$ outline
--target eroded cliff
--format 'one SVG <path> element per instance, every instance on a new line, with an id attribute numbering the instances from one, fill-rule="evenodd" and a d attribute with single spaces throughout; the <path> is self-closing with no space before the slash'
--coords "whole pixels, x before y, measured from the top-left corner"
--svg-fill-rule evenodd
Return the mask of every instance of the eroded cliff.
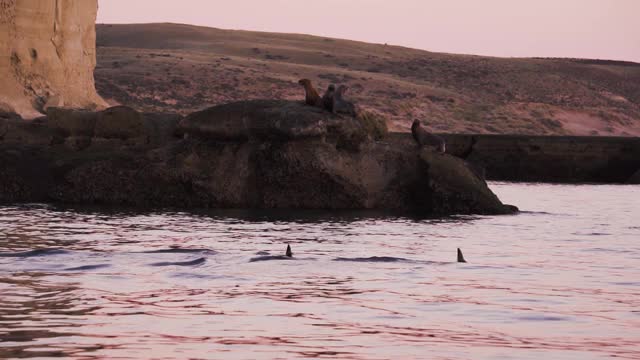
<path id="1" fill-rule="evenodd" d="M 95 41 L 95 22 L 97 14 L 97 0 L 0 0 L 0 77 L 2 81 L 0 88 L 0 111 L 15 112 L 26 118 L 38 117 L 47 107 L 56 106 L 91 109 L 101 108 L 106 105 L 96 92 L 93 74 L 96 62 Z"/>

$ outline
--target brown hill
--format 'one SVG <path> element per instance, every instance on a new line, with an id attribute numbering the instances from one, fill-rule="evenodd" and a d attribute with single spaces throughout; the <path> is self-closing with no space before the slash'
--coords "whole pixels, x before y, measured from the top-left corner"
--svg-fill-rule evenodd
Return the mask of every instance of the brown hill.
<path id="1" fill-rule="evenodd" d="M 540 134 L 609 135 L 640 136 L 640 63 L 577 59 L 499 58 L 435 53 L 407 48 L 303 35 L 226 30 L 175 24 L 144 24 L 140 25 L 97 25 L 98 65 L 96 72 L 96 82 L 99 93 L 111 102 L 129 105 L 145 111 L 168 111 L 186 114 L 209 106 L 236 100 L 265 98 L 303 99 L 303 91 L 296 82 L 301 78 L 312 79 L 321 92 L 329 83 L 349 84 L 351 97 L 363 107 L 379 111 L 389 117 L 391 130 L 407 131 L 414 118 L 424 119 L 436 132 Z"/>

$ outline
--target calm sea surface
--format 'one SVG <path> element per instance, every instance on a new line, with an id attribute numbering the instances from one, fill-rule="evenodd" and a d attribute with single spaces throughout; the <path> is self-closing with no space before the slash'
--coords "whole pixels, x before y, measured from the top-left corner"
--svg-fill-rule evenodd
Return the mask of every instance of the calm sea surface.
<path id="1" fill-rule="evenodd" d="M 287 359 L 310 358 L 369 359 L 640 359 L 640 186 L 572 186 L 493 183 L 492 188 L 505 202 L 517 205 L 525 212 L 517 216 L 419 219 L 367 213 L 154 212 L 140 213 L 103 209 L 68 209 L 42 205 L 0 207 L 0 358 L 159 359 Z M 468 264 L 456 264 L 456 248 L 462 248 Z M 288 242 L 293 248 L 294 260 L 281 259 Z"/>

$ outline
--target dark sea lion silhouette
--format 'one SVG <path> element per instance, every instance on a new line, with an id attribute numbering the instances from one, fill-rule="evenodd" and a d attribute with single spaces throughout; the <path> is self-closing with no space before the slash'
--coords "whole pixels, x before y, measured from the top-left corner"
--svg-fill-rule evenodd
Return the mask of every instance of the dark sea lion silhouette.
<path id="1" fill-rule="evenodd" d="M 304 87 L 306 95 L 305 96 L 305 103 L 311 106 L 322 107 L 322 98 L 321 98 L 309 79 L 301 79 L 298 83 Z"/>
<path id="2" fill-rule="evenodd" d="M 331 84 L 332 85 L 329 85 L 325 93 L 322 98 L 322 104 L 324 109 L 333 112 L 333 100 L 335 93 L 335 89 L 336 91 L 335 85 Z"/>
<path id="3" fill-rule="evenodd" d="M 467 263 L 460 248 L 458 248 L 457 253 L 457 262 L 460 263 Z"/>
<path id="4" fill-rule="evenodd" d="M 344 85 L 340 85 L 335 91 L 333 98 L 332 112 L 335 114 L 345 114 L 353 117 L 357 116 L 355 105 L 351 102 L 344 99 L 344 95 L 348 89 L 348 87 Z"/>
<path id="5" fill-rule="evenodd" d="M 446 144 L 444 139 L 427 131 L 426 129 L 422 127 L 420 120 L 415 119 L 413 123 L 411 129 L 413 137 L 416 142 L 420 146 L 429 146 L 437 149 L 438 152 L 442 153 L 446 153 Z"/>

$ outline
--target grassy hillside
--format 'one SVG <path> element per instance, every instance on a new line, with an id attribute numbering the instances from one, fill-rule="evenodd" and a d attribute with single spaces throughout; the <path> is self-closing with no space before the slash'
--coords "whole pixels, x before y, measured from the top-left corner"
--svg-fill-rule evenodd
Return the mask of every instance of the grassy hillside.
<path id="1" fill-rule="evenodd" d="M 361 106 L 384 113 L 390 120 L 390 129 L 407 131 L 414 118 L 424 119 L 436 132 L 541 134 L 610 135 L 640 136 L 640 63 L 577 59 L 512 59 L 436 53 L 406 48 L 303 35 L 224 30 L 176 24 L 144 24 L 140 25 L 97 25 L 98 63 L 95 82 L 100 94 L 111 102 L 125 104 L 147 111 L 169 111 L 187 113 L 212 105 L 236 100 L 262 98 L 303 99 L 303 92 L 296 82 L 301 78 L 312 79 L 321 92 L 330 83 L 350 85 L 349 96 Z"/>

